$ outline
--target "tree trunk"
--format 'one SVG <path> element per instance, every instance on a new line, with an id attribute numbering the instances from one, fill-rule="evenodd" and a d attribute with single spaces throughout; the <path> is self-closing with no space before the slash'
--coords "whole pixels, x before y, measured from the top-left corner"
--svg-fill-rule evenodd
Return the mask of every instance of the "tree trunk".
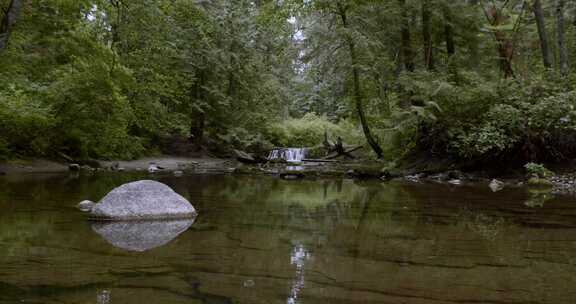
<path id="1" fill-rule="evenodd" d="M 567 48 L 565 40 L 565 27 L 564 20 L 565 0 L 557 0 L 556 5 L 557 44 L 559 52 L 559 62 L 560 72 L 562 76 L 567 76 L 569 67 L 568 68 L 568 63 Z"/>
<path id="2" fill-rule="evenodd" d="M 431 0 L 422 0 L 422 28 L 423 32 L 424 52 L 424 59 L 427 70 L 431 71 L 434 70 L 434 57 L 432 36 L 431 29 L 431 13 L 430 9 L 431 4 Z"/>
<path id="3" fill-rule="evenodd" d="M 0 53 L 5 50 L 7 46 L 14 26 L 19 16 L 23 4 L 23 0 L 11 0 L 9 5 L 5 12 L 5 14 L 2 20 L 0 20 Z"/>
<path id="4" fill-rule="evenodd" d="M 190 139 L 195 144 L 197 149 L 200 150 L 203 143 L 204 135 L 205 123 L 206 117 L 204 111 L 198 108 L 193 108 L 191 112 Z M 198 73 L 198 78 L 195 83 L 194 90 L 194 103 L 205 103 L 206 96 L 204 87 L 205 83 L 205 71 L 201 69 Z"/>
<path id="5" fill-rule="evenodd" d="M 552 68 L 552 61 L 550 47 L 548 39 L 548 35 L 546 29 L 545 23 L 545 19 L 542 7 L 541 0 L 535 0 L 533 5 L 533 9 L 537 24 L 538 31 L 540 42 L 542 54 L 543 62 L 544 66 L 549 69 Z"/>
<path id="6" fill-rule="evenodd" d="M 507 33 L 501 30 L 496 29 L 493 33 L 493 37 L 496 43 L 496 48 L 499 56 L 498 60 L 500 68 L 503 74 L 504 78 L 509 78 L 514 77 L 514 72 L 512 64 L 514 53 L 516 34 L 519 28 L 521 17 L 518 20 L 514 27 L 514 32 L 512 38 L 508 37 Z M 496 3 L 493 3 L 489 9 L 483 8 L 486 17 L 491 26 L 496 27 L 502 26 L 506 21 L 506 17 L 503 12 L 505 8 L 499 8 Z M 521 9 L 524 10 L 524 5 Z"/>
<path id="7" fill-rule="evenodd" d="M 379 159 L 383 157 L 383 150 L 378 144 L 372 136 L 363 108 L 363 100 L 360 83 L 360 73 L 357 60 L 355 45 L 353 38 L 347 33 L 346 39 L 348 44 L 352 67 L 353 76 L 354 98 L 357 111 L 359 116 L 363 131 L 367 141 Z M 346 9 L 339 1 L 338 6 L 339 12 L 344 29 L 348 29 Z"/>
<path id="8" fill-rule="evenodd" d="M 446 46 L 448 58 L 451 59 L 456 53 L 454 38 L 454 29 L 453 22 L 452 13 L 447 3 L 443 5 L 444 25 L 444 34 L 446 42 Z"/>
<path id="9" fill-rule="evenodd" d="M 404 64 L 405 69 L 410 72 L 414 72 L 415 68 L 413 60 L 413 52 L 411 44 L 411 40 L 410 27 L 408 13 L 406 5 L 405 0 L 399 0 L 400 4 L 401 12 L 401 34 L 402 52 L 402 56 Z"/>
<path id="10" fill-rule="evenodd" d="M 514 77 L 514 72 L 512 64 L 513 47 L 510 41 L 506 38 L 505 38 L 503 33 L 497 31 L 496 36 L 498 45 L 497 47 L 499 55 L 499 60 L 500 68 L 504 75 L 504 78 L 510 78 Z"/>

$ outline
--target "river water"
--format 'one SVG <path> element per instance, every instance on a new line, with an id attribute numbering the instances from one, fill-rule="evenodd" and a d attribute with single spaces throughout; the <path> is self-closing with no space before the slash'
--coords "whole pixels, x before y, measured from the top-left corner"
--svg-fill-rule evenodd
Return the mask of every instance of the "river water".
<path id="1" fill-rule="evenodd" d="M 493 194 L 486 185 L 455 185 L 366 182 L 347 180 L 319 180 L 285 181 L 272 177 L 209 175 L 155 177 L 192 201 L 200 215 L 186 230 L 164 235 L 166 239 L 150 241 L 145 231 L 135 237 L 136 226 L 127 228 L 132 234 L 111 235 L 87 221 L 74 205 L 84 199 L 97 200 L 114 187 L 128 181 L 151 177 L 125 174 L 84 177 L 61 175 L 0 176 L 0 303 L 113 303 L 117 304 L 180 303 L 471 303 L 575 303 L 576 294 L 576 201 L 569 197 L 547 197 L 534 203 L 534 195 L 521 188 L 509 188 Z M 120 237 L 132 245 L 148 241 L 139 251 L 117 242 Z M 158 223 L 145 229 L 166 230 Z"/>

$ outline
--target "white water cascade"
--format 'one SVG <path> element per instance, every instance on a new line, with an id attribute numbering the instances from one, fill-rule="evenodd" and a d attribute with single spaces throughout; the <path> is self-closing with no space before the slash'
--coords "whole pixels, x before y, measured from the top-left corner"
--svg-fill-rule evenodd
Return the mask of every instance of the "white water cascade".
<path id="1" fill-rule="evenodd" d="M 283 159 L 289 162 L 302 162 L 306 157 L 308 150 L 304 148 L 283 148 L 279 149 L 275 149 L 271 151 L 268 157 L 269 160 L 279 159 Z"/>

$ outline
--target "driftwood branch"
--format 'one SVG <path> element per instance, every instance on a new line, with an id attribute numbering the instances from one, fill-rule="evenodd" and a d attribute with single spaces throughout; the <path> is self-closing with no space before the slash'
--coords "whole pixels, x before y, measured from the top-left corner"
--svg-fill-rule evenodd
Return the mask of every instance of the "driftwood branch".
<path id="1" fill-rule="evenodd" d="M 308 162 L 325 163 L 335 163 L 339 162 L 338 160 L 328 159 L 303 159 L 304 162 Z"/>
<path id="2" fill-rule="evenodd" d="M 337 151 L 332 153 L 328 155 L 323 159 L 328 160 L 334 159 L 340 156 L 346 156 L 350 155 L 351 157 L 351 153 L 361 149 L 364 147 L 362 146 L 354 146 L 356 147 L 346 148 L 348 149 L 343 149 L 342 153 L 340 153 Z M 354 158 L 353 155 L 352 158 Z"/>

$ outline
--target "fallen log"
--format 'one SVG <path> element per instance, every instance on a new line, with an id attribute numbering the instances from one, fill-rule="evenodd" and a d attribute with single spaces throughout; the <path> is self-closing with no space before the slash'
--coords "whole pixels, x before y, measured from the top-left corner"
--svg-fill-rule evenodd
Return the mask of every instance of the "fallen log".
<path id="1" fill-rule="evenodd" d="M 335 163 L 339 162 L 338 160 L 324 159 L 304 159 L 301 161 L 306 162 L 310 162 L 327 163 Z"/>
<path id="2" fill-rule="evenodd" d="M 339 151 L 332 153 L 328 155 L 323 159 L 327 160 L 331 160 L 336 158 L 340 156 L 346 156 L 350 158 L 354 158 L 351 154 L 351 153 L 361 149 L 364 147 L 362 146 L 356 146 L 356 147 L 345 149 L 342 150 L 344 151 Z"/>
<path id="3" fill-rule="evenodd" d="M 248 164 L 257 164 L 266 163 L 268 160 L 261 157 L 257 157 L 249 153 L 242 151 L 234 149 L 234 152 L 236 156 L 236 159 L 240 162 Z"/>

